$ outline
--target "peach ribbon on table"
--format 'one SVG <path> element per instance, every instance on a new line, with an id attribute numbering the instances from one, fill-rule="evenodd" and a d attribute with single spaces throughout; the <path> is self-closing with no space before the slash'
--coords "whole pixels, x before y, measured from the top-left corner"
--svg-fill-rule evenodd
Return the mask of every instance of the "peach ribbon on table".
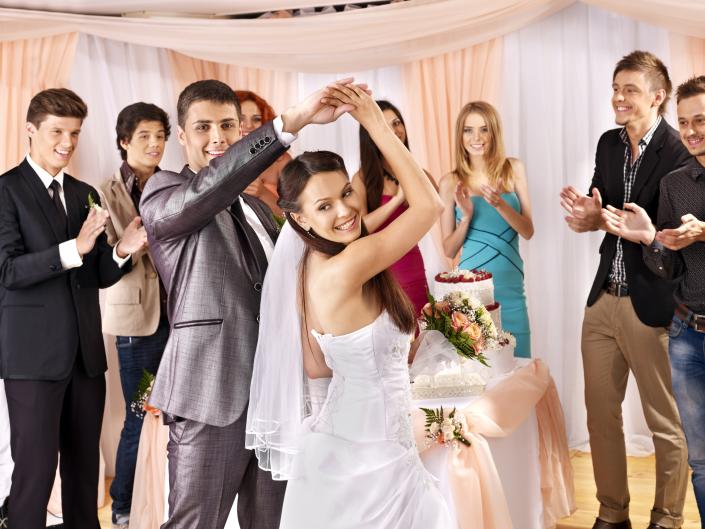
<path id="1" fill-rule="evenodd" d="M 537 359 L 485 392 L 481 397 L 460 411 L 465 416 L 467 431 L 463 434 L 472 442 L 470 447 L 460 445 L 449 447 L 452 451 L 448 458 L 448 478 L 454 500 L 459 529 L 510 529 L 512 524 L 504 491 L 485 437 L 505 437 L 511 435 L 535 409 L 538 424 L 541 483 L 545 528 L 554 527 L 557 519 L 570 515 L 575 509 L 573 481 L 562 411 L 554 383 L 545 364 Z M 417 410 L 413 414 L 415 436 L 421 451 L 425 445 L 424 414 Z"/>

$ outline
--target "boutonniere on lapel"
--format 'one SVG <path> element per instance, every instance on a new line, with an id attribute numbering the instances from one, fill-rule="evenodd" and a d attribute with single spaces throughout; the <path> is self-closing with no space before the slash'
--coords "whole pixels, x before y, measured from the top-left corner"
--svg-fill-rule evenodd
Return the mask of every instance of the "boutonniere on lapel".
<path id="1" fill-rule="evenodd" d="M 103 209 L 95 200 L 93 197 L 92 192 L 89 192 L 87 200 L 87 203 L 85 207 L 86 208 L 90 210 L 95 208 L 100 213 Z"/>
<path id="2" fill-rule="evenodd" d="M 277 231 L 280 232 L 284 225 L 286 221 L 286 217 L 281 217 L 275 214 L 272 214 L 272 217 L 277 227 Z"/>

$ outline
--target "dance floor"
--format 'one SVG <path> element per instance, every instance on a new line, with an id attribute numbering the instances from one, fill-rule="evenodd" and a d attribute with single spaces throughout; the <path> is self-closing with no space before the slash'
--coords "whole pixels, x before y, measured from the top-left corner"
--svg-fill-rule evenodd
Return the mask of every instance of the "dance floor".
<path id="1" fill-rule="evenodd" d="M 597 502 L 595 498 L 595 487 L 593 479 L 590 454 L 582 452 L 572 452 L 571 459 L 575 475 L 576 499 L 578 510 L 572 517 L 562 520 L 558 525 L 558 529 L 591 529 L 597 512 Z M 649 522 L 649 513 L 653 502 L 655 461 L 653 457 L 644 458 L 629 458 L 629 478 L 631 497 L 631 519 L 634 529 L 645 528 Z M 682 529 L 700 529 L 700 524 L 697 509 L 691 486 L 689 485 L 684 512 L 685 516 L 685 522 Z M 110 529 L 110 505 L 106 504 L 99 512 L 101 528 Z"/>

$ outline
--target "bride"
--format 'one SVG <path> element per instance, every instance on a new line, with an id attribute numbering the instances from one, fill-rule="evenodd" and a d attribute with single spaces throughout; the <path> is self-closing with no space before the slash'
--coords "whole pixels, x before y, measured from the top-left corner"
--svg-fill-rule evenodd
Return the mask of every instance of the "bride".
<path id="1" fill-rule="evenodd" d="M 361 221 L 362 198 L 352 189 L 342 158 L 332 152 L 305 152 L 286 165 L 279 182 L 279 204 L 288 220 L 278 240 L 264 284 L 259 341 L 256 354 L 247 424 L 247 447 L 256 450 L 261 468 L 271 471 L 275 479 L 289 479 L 280 525 L 281 529 L 447 529 L 450 523 L 445 503 L 418 456 L 410 423 L 411 404 L 407 360 L 416 318 L 411 303 L 386 269 L 409 251 L 427 233 L 442 211 L 442 203 L 423 171 L 388 126 L 379 107 L 361 87 L 350 85 L 331 87 L 326 104 L 345 107 L 368 132 L 397 176 L 410 208 L 381 232 L 368 235 Z"/>

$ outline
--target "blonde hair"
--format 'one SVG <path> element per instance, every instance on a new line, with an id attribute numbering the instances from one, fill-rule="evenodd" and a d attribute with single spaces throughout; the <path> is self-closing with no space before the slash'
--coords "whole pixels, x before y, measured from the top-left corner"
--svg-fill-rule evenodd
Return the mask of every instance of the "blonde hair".
<path id="1" fill-rule="evenodd" d="M 486 166 L 490 184 L 501 192 L 509 192 L 514 190 L 514 173 L 510 161 L 505 155 L 500 118 L 495 108 L 489 103 L 482 101 L 476 101 L 466 104 L 461 110 L 456 121 L 455 142 L 455 153 L 456 165 L 454 170 L 457 177 L 467 187 L 474 175 L 470 157 L 464 145 L 463 138 L 463 133 L 467 116 L 474 113 L 480 115 L 484 120 L 488 129 L 491 140 L 483 156 Z"/>

